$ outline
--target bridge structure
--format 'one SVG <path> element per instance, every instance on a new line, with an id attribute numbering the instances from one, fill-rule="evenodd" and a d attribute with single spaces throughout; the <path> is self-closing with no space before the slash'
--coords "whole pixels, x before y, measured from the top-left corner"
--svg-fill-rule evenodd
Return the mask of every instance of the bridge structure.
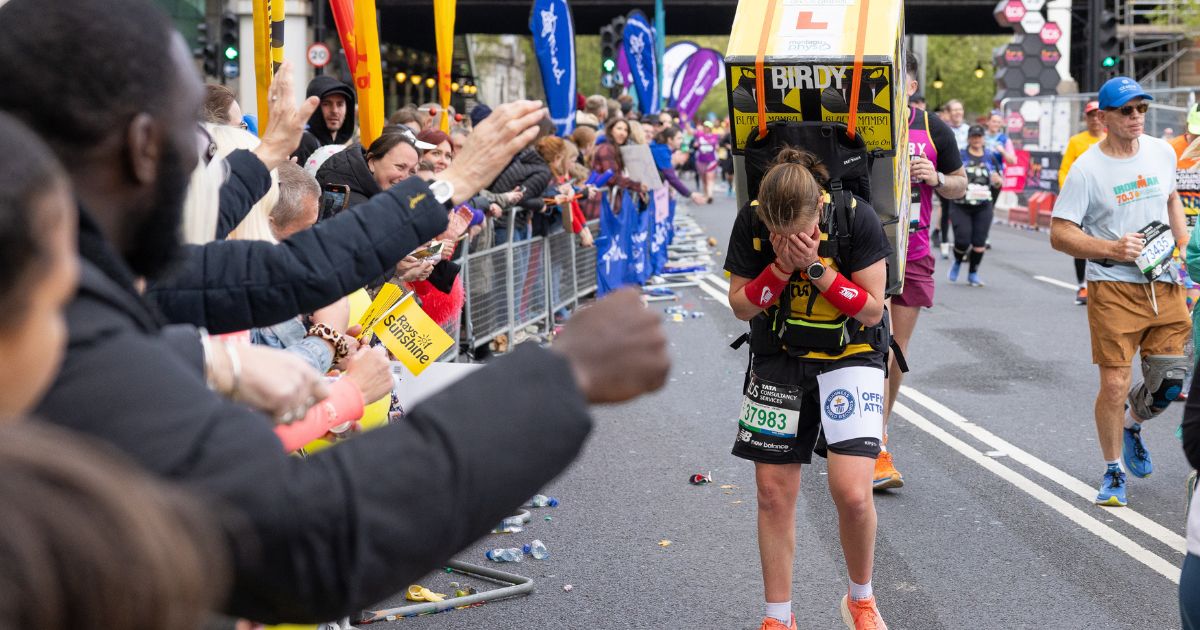
<path id="1" fill-rule="evenodd" d="M 1011 29 L 1002 29 L 992 16 L 996 0 L 906 0 L 905 5 L 907 34 L 941 34 L 970 35 L 1011 33 Z M 528 34 L 531 1 L 527 0 L 458 0 L 455 31 L 459 33 L 498 34 Z M 668 34 L 727 35 L 739 0 L 664 0 Z M 409 47 L 430 50 L 434 48 L 432 29 L 413 29 L 412 24 L 433 24 L 432 3 L 427 0 L 378 0 L 382 24 L 381 40 Z M 608 0 L 571 0 L 571 5 L 577 34 L 595 34 L 615 16 L 639 8 L 653 17 L 654 2 L 627 2 Z"/>

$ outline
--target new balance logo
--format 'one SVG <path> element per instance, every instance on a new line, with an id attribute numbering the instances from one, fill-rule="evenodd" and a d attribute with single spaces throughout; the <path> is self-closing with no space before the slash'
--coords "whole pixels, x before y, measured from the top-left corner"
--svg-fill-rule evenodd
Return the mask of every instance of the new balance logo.
<path id="1" fill-rule="evenodd" d="M 858 297 L 859 293 L 858 291 L 852 288 L 846 287 L 841 287 L 839 290 L 840 295 L 845 299 L 852 300 Z"/>

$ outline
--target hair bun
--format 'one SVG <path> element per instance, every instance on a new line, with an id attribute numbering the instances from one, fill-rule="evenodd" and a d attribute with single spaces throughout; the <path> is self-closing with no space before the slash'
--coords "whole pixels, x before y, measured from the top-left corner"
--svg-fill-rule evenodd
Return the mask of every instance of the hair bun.
<path id="1" fill-rule="evenodd" d="M 811 172 L 818 181 L 824 185 L 828 180 L 828 170 L 816 155 L 809 151 L 791 146 L 785 146 L 779 152 L 774 162 L 775 165 L 788 164 L 796 164 Z"/>

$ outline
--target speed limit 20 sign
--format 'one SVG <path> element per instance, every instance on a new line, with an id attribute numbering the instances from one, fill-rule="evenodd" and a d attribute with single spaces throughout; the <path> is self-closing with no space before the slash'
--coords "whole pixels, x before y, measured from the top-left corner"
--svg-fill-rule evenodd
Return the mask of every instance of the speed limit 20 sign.
<path id="1" fill-rule="evenodd" d="M 309 46 L 307 50 L 307 60 L 313 66 L 319 68 L 326 66 L 331 61 L 331 52 L 327 45 L 318 41 Z"/>

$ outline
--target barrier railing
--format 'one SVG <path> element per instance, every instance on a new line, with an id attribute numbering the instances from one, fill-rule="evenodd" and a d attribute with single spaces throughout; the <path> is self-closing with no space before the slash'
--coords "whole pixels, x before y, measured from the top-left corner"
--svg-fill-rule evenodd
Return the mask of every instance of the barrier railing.
<path id="1" fill-rule="evenodd" d="M 595 249 L 578 246 L 576 235 L 566 231 L 519 240 L 515 230 L 505 229 L 504 241 L 475 251 L 471 250 L 471 239 L 462 241 L 461 273 L 465 296 L 462 325 L 458 335 L 459 344 L 439 360 L 446 361 L 460 360 L 460 348 L 476 349 L 504 334 L 511 344 L 517 332 L 534 324 L 547 333 L 554 327 L 554 313 L 577 307 L 580 300 L 594 293 L 597 287 Z M 508 226 L 515 226 L 518 208 L 508 212 Z M 600 222 L 593 220 L 586 225 L 598 237 Z"/>

